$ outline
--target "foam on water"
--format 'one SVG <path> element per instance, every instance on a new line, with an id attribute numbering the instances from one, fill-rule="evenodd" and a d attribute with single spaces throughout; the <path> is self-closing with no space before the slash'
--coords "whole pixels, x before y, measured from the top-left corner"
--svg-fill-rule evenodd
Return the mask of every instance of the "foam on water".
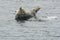
<path id="1" fill-rule="evenodd" d="M 40 20 L 47 21 L 51 20 L 55 20 L 59 17 L 55 16 L 43 16 L 38 19 Z"/>
<path id="2" fill-rule="evenodd" d="M 59 18 L 56 16 L 41 16 L 36 19 L 32 18 L 27 21 L 50 21 L 57 20 Z"/>

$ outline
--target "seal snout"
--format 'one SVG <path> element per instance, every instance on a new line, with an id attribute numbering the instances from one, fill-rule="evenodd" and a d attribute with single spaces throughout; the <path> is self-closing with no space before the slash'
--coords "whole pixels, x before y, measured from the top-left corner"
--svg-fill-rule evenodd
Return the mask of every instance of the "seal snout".
<path id="1" fill-rule="evenodd" d="M 36 12 L 37 12 L 41 9 L 40 6 L 36 6 L 33 10 Z"/>

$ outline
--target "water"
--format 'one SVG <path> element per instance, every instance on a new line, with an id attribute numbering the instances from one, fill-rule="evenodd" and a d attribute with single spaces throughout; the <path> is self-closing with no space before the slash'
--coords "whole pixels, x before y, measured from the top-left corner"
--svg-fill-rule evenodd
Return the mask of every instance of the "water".
<path id="1" fill-rule="evenodd" d="M 60 30 L 59 32 L 60 28 L 60 0 L 0 0 L 0 40 L 60 40 Z M 29 8 L 30 9 L 35 7 L 36 6 L 38 5 L 42 8 L 41 9 L 37 14 L 37 17 L 41 18 L 38 16 L 46 16 L 44 15 L 49 16 L 58 16 L 58 19 L 57 20 L 45 21 L 27 21 L 23 23 L 19 22 L 16 22 L 15 18 L 14 20 L 15 16 L 15 10 L 16 10 L 21 6 L 25 8 Z M 48 14 L 47 15 L 47 13 L 48 13 Z"/>

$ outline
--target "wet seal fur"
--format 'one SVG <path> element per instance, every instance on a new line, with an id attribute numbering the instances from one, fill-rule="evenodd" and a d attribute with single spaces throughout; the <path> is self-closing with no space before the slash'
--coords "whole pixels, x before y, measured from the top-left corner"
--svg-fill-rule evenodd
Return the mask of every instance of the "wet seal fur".
<path id="1" fill-rule="evenodd" d="M 24 10 L 22 7 L 18 8 L 20 9 L 16 11 L 16 13 L 15 20 L 20 21 L 24 21 L 29 19 L 33 17 L 36 19 L 37 19 L 36 14 L 40 9 L 39 5 L 38 7 L 37 5 L 34 9 L 30 10 Z"/>

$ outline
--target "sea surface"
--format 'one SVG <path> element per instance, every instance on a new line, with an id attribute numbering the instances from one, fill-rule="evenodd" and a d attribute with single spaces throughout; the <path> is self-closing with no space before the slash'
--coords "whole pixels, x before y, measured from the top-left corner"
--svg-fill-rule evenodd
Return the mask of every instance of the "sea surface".
<path id="1" fill-rule="evenodd" d="M 0 40 L 60 40 L 60 0 L 0 0 Z M 40 6 L 41 8 L 41 9 L 37 14 L 36 16 L 39 18 L 41 17 L 39 16 L 57 16 L 58 18 L 54 20 L 44 21 L 26 21 L 22 23 L 23 22 L 17 22 L 15 19 L 15 15 L 16 15 L 15 11 L 21 7 L 27 8 L 30 9 L 34 8 L 36 6 Z M 31 20 L 33 20 L 32 18 Z"/>

